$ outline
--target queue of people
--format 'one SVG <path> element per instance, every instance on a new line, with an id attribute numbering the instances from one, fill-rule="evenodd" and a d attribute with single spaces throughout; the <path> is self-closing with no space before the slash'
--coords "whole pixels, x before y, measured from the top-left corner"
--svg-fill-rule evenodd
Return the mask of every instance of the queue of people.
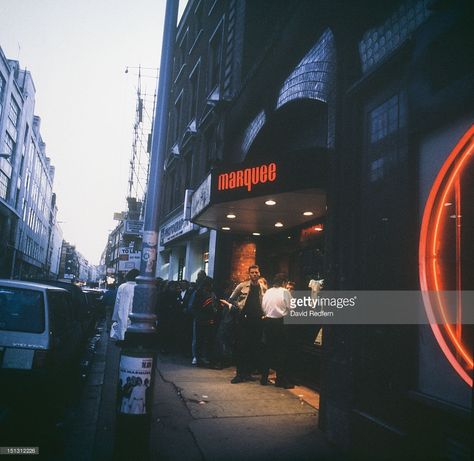
<path id="1" fill-rule="evenodd" d="M 276 274 L 269 289 L 267 279 L 261 276 L 259 266 L 253 265 L 248 268 L 248 280 L 241 282 L 235 288 L 229 281 L 217 295 L 213 279 L 203 271 L 199 272 L 195 282 L 156 280 L 158 291 L 158 300 L 156 308 L 159 350 L 164 353 L 176 352 L 192 354 L 191 365 L 220 369 L 235 362 L 236 374 L 230 383 L 234 384 L 258 380 L 253 374 L 260 373 L 260 383 L 267 386 L 270 367 L 276 370 L 276 386 L 287 388 L 294 387 L 288 375 L 287 344 L 287 335 L 283 320 L 289 312 L 291 295 L 294 283 L 288 281 L 286 274 Z M 125 283 L 118 288 L 112 319 L 111 337 L 123 341 L 133 301 L 134 278 L 139 274 L 137 270 L 134 274 L 127 274 Z"/>

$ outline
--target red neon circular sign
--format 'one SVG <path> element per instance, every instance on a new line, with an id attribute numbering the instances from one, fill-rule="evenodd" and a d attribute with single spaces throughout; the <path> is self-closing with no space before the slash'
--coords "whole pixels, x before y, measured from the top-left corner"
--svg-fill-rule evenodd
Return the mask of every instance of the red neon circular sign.
<path id="1" fill-rule="evenodd" d="M 467 342 L 469 337 L 466 333 L 466 326 L 462 324 L 462 305 L 456 306 L 458 315 L 456 319 L 447 316 L 441 297 L 430 296 L 428 292 L 440 292 L 444 290 L 460 291 L 464 289 L 472 289 L 472 262 L 462 256 L 467 245 L 472 252 L 472 237 L 463 226 L 466 221 L 470 227 L 474 219 L 474 207 L 472 201 L 472 193 L 474 182 L 474 126 L 473 124 L 451 152 L 438 174 L 431 189 L 424 211 L 419 242 L 419 275 L 424 304 L 431 328 L 437 341 L 448 361 L 465 382 L 472 387 L 473 383 L 473 365 L 472 344 Z"/>

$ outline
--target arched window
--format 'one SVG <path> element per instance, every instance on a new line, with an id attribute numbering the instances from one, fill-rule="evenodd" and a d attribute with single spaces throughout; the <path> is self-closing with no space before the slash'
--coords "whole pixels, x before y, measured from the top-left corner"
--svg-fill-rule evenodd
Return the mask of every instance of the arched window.
<path id="1" fill-rule="evenodd" d="M 285 81 L 280 91 L 276 108 L 278 109 L 285 104 L 296 99 L 301 99 L 306 98 L 319 100 L 327 103 L 335 83 L 336 56 L 333 33 L 327 28 L 318 41 L 300 62 L 295 69 Z"/>

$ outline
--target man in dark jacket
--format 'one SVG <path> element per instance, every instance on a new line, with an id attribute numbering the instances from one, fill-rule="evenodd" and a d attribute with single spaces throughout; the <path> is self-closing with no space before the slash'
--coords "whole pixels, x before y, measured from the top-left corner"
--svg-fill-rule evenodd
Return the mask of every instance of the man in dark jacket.
<path id="1" fill-rule="evenodd" d="M 194 317 L 195 327 L 195 338 L 194 351 L 197 365 L 215 365 L 215 341 L 217 321 L 217 314 L 220 308 L 220 304 L 213 291 L 213 280 L 210 276 L 201 281 L 200 285 L 196 290 L 192 303 L 192 309 Z"/>

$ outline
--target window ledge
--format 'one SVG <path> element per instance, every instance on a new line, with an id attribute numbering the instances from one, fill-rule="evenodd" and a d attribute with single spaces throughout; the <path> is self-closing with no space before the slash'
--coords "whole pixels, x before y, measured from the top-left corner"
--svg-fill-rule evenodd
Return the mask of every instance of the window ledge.
<path id="1" fill-rule="evenodd" d="M 423 393 L 419 391 L 409 391 L 408 394 L 409 399 L 422 405 L 433 409 L 440 410 L 451 415 L 453 415 L 466 420 L 469 420 L 471 416 L 470 410 L 455 404 L 446 401 L 436 397 Z"/>
<path id="2" fill-rule="evenodd" d="M 203 29 L 200 29 L 200 30 L 197 35 L 194 41 L 189 50 L 188 55 L 191 55 L 194 50 L 194 49 L 197 45 L 200 40 L 200 39 L 203 34 Z"/>
<path id="3" fill-rule="evenodd" d="M 180 70 L 179 70 L 177 75 L 174 81 L 175 85 L 177 83 L 183 74 L 184 72 L 185 66 L 186 68 L 186 63 L 183 63 L 181 66 Z"/>

